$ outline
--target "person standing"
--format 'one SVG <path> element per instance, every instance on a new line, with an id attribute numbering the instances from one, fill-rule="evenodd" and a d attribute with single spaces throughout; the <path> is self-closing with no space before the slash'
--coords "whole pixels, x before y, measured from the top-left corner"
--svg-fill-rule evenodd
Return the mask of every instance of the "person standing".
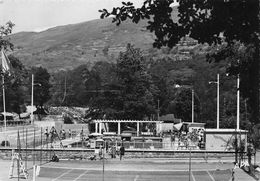
<path id="1" fill-rule="evenodd" d="M 100 160 L 103 159 L 103 149 L 101 145 L 100 144 L 99 153 L 99 158 Z"/>
<path id="2" fill-rule="evenodd" d="M 123 145 L 123 143 L 120 148 L 120 160 L 122 160 L 122 156 L 123 157 L 125 153 L 125 149 Z"/>
<path id="3" fill-rule="evenodd" d="M 62 133 L 62 139 L 66 139 L 66 132 L 63 128 Z"/>
<path id="4" fill-rule="evenodd" d="M 68 135 L 70 139 L 72 135 L 71 130 L 72 129 L 69 129 L 68 134 Z"/>
<path id="5" fill-rule="evenodd" d="M 62 130 L 60 130 L 59 133 L 59 138 L 62 139 Z"/>
<path id="6" fill-rule="evenodd" d="M 53 125 L 50 131 L 51 144 L 54 140 L 55 134 L 55 129 Z"/>
<path id="7" fill-rule="evenodd" d="M 83 128 L 80 133 L 80 138 L 82 142 L 84 138 L 84 135 Z"/>
<path id="8" fill-rule="evenodd" d="M 48 128 L 46 128 L 44 133 L 46 137 L 46 140 L 48 140 L 49 133 L 48 132 Z"/>
<path id="9" fill-rule="evenodd" d="M 116 158 L 116 154 L 117 150 L 116 151 L 116 146 L 112 146 L 111 150 L 112 154 L 112 158 Z"/>

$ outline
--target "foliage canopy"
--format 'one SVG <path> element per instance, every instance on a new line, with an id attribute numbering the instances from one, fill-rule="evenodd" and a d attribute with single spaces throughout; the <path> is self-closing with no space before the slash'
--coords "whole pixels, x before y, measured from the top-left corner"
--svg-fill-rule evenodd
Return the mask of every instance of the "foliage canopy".
<path id="1" fill-rule="evenodd" d="M 230 69 L 231 74 L 237 75 L 237 73 L 244 74 L 240 77 L 245 80 L 241 82 L 251 81 L 247 86 L 247 89 L 250 90 L 248 97 L 251 110 L 251 115 L 250 120 L 255 123 L 259 123 L 259 38 L 259 12 L 260 12 L 258 0 L 252 0 L 248 1 L 242 0 L 190 0 L 178 0 L 178 20 L 174 20 L 172 17 L 172 5 L 175 0 L 145 0 L 140 8 L 134 7 L 132 2 L 122 2 L 122 7 L 114 7 L 110 13 L 105 9 L 101 10 L 101 18 L 113 16 L 113 22 L 119 25 L 127 19 L 131 19 L 133 23 L 137 23 L 142 19 L 149 19 L 148 25 L 145 27 L 156 35 L 154 46 L 159 48 L 163 46 L 173 47 L 181 38 L 187 35 L 192 38 L 196 39 L 200 43 L 207 43 L 211 45 L 224 45 L 222 51 L 216 50 L 215 56 L 212 57 L 217 61 L 221 60 L 219 56 L 219 54 L 223 55 L 223 52 L 230 52 L 235 42 L 239 42 L 248 47 L 251 46 L 251 50 L 253 51 L 251 60 L 247 64 L 247 71 L 245 72 L 241 71 L 240 67 L 244 67 L 242 59 L 238 65 Z M 227 58 L 228 54 L 225 54 L 225 58 Z"/>

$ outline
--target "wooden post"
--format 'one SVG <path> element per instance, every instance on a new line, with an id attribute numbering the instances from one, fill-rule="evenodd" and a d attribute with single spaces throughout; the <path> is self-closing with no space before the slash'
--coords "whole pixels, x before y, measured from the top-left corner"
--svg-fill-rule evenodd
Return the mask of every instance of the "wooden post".
<path id="1" fill-rule="evenodd" d="M 189 150 L 189 181 L 191 181 L 191 147 Z"/>
<path id="2" fill-rule="evenodd" d="M 137 122 L 137 137 L 139 137 L 139 130 L 140 132 L 139 128 L 140 129 L 139 125 L 140 127 L 139 122 Z"/>
<path id="3" fill-rule="evenodd" d="M 118 135 L 122 134 L 121 133 L 121 125 L 119 121 L 118 123 Z"/>
<path id="4" fill-rule="evenodd" d="M 95 123 L 95 133 L 97 133 L 98 127 L 98 123 Z"/>

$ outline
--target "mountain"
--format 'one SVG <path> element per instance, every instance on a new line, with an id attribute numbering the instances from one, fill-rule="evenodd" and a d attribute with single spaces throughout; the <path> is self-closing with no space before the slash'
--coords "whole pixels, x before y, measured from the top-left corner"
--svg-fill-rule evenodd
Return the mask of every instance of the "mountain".
<path id="1" fill-rule="evenodd" d="M 106 19 L 99 19 L 81 23 L 55 27 L 41 32 L 22 32 L 11 35 L 11 41 L 15 46 L 14 53 L 13 51 L 14 56 L 18 57 L 25 66 L 41 66 L 47 68 L 51 72 L 52 72 L 64 69 L 71 69 L 83 64 L 88 64 L 90 67 L 97 61 L 103 60 L 108 61 L 115 61 L 120 51 L 124 51 L 127 44 L 130 43 L 135 45 L 135 47 L 140 48 L 144 51 L 150 49 L 151 53 L 152 44 L 154 41 L 155 36 L 146 29 L 147 24 L 147 20 L 142 20 L 137 24 L 133 23 L 129 20 L 123 22 L 119 27 L 112 23 L 112 18 L 108 18 Z M 172 17 L 176 22 L 178 11 L 177 7 L 173 7 Z"/>
<path id="2" fill-rule="evenodd" d="M 154 40 L 153 34 L 147 31 L 145 27 L 147 21 L 142 21 L 138 24 L 134 24 L 129 21 L 123 22 L 120 26 L 116 26 L 112 21 L 112 19 L 95 20 L 81 23 L 55 27 L 38 33 L 34 32 L 20 32 L 11 36 L 11 41 L 15 46 L 13 54 L 20 59 L 25 66 L 42 66 L 47 68 L 51 72 L 63 69 L 71 69 L 83 64 L 93 65 L 95 61 L 104 60 L 108 60 L 108 56 L 110 57 L 110 61 L 114 61 L 119 52 L 124 50 L 127 43 L 133 44 L 137 47 L 144 49 L 151 48 Z"/>

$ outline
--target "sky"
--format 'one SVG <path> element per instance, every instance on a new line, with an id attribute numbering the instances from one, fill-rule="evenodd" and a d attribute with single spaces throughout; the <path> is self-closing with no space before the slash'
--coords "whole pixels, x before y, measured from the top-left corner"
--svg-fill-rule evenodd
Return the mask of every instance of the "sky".
<path id="1" fill-rule="evenodd" d="M 16 24 L 12 32 L 15 33 L 22 31 L 35 31 L 37 32 L 45 30 L 49 28 L 58 26 L 62 25 L 73 24 L 87 21 L 95 19 L 99 19 L 100 14 L 97 10 L 105 8 L 109 10 L 116 6 L 120 6 L 123 0 L 0 0 L 0 25 L 4 25 L 6 22 L 10 21 Z M 137 6 L 141 6 L 143 0 L 130 0 Z"/>

